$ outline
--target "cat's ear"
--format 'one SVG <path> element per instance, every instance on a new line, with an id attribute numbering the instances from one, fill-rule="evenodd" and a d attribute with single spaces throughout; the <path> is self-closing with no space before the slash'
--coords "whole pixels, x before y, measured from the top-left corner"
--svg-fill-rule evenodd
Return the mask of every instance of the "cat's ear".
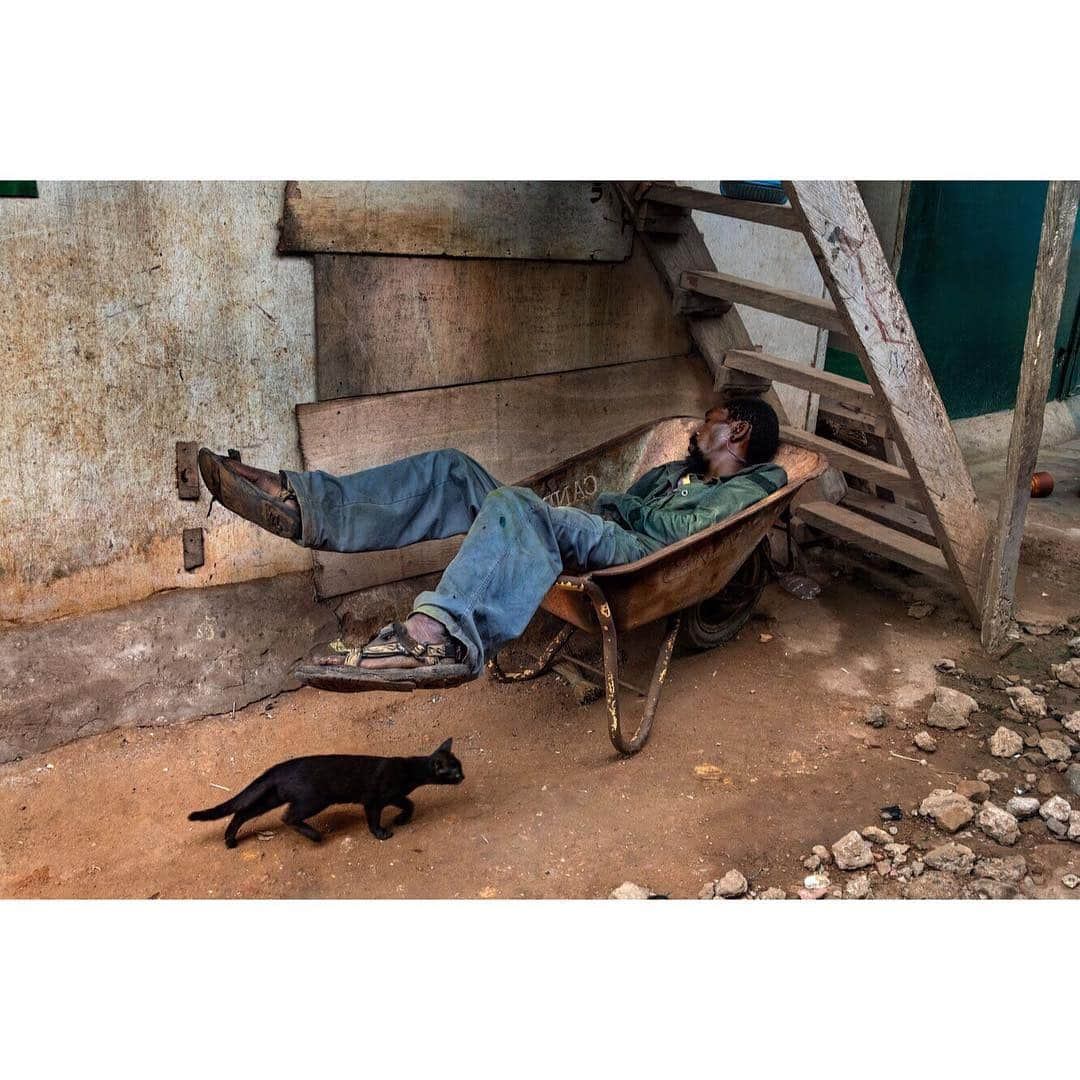
<path id="1" fill-rule="evenodd" d="M 448 738 L 437 748 L 436 753 L 445 751 L 448 752 L 451 750 L 452 738 Z"/>

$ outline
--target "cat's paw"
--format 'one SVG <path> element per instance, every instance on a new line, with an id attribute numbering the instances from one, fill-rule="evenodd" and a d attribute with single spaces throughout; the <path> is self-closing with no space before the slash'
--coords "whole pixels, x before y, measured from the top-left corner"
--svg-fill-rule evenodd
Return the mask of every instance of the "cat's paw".
<path id="1" fill-rule="evenodd" d="M 380 840 L 387 840 L 393 836 L 393 831 L 387 828 L 380 828 L 372 831 L 374 836 Z"/>
<path id="2" fill-rule="evenodd" d="M 235 848 L 238 843 L 238 839 L 229 837 L 225 839 L 225 844 L 226 848 L 231 849 Z"/>

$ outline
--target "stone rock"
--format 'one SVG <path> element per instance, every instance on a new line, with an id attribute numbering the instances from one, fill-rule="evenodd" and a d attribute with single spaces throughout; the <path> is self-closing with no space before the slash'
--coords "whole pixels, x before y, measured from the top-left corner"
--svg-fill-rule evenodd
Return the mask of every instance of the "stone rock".
<path id="1" fill-rule="evenodd" d="M 914 736 L 913 743 L 920 750 L 927 753 L 932 753 L 936 751 L 937 747 L 937 743 L 933 736 L 927 731 L 920 731 Z"/>
<path id="2" fill-rule="evenodd" d="M 984 781 L 974 780 L 962 780 L 955 786 L 955 791 L 976 803 L 983 803 L 990 797 L 990 785 Z"/>
<path id="3" fill-rule="evenodd" d="M 876 826 L 868 826 L 862 830 L 862 835 L 864 839 L 868 840 L 872 843 L 876 843 L 883 846 L 892 843 L 892 837 L 884 830 Z"/>
<path id="4" fill-rule="evenodd" d="M 1062 664 L 1051 665 L 1051 672 L 1057 681 L 1072 688 L 1080 688 L 1080 658 L 1074 658 Z"/>
<path id="5" fill-rule="evenodd" d="M 952 688 L 939 686 L 935 688 L 935 700 L 928 713 L 926 720 L 927 726 L 949 730 L 958 730 L 968 726 L 970 714 L 978 709 L 978 703 L 970 696 Z"/>
<path id="6" fill-rule="evenodd" d="M 1023 751 L 1023 739 L 1020 734 L 1005 726 L 999 726 L 991 737 L 989 747 L 991 755 L 1000 758 L 1011 758 Z"/>
<path id="7" fill-rule="evenodd" d="M 1072 638 L 1067 642 L 1067 647 L 1069 652 L 1072 657 L 1080 657 L 1080 635 Z"/>
<path id="8" fill-rule="evenodd" d="M 955 874 L 965 875 L 971 872 L 975 863 L 974 851 L 966 846 L 955 842 L 949 842 L 933 849 L 925 854 L 923 862 L 933 869 Z"/>
<path id="9" fill-rule="evenodd" d="M 1007 801 L 1005 809 L 1020 821 L 1036 816 L 1039 809 L 1039 800 L 1034 797 L 1014 796 Z"/>
<path id="10" fill-rule="evenodd" d="M 933 819 L 938 826 L 953 834 L 975 817 L 975 807 L 968 798 L 946 789 L 935 789 L 921 803 L 919 809 L 920 814 Z"/>
<path id="11" fill-rule="evenodd" d="M 1027 687 L 1021 685 L 1008 688 L 1006 692 L 1012 701 L 1014 708 L 1024 716 L 1041 717 L 1046 716 L 1046 705 L 1045 700 L 1042 696 L 1035 694 Z"/>
<path id="12" fill-rule="evenodd" d="M 1015 884 L 1021 882 L 1027 874 L 1028 870 L 1026 860 L 1023 855 L 1012 855 L 1001 857 L 981 857 L 975 864 L 974 873 L 977 878 L 988 879 Z"/>
<path id="13" fill-rule="evenodd" d="M 811 852 L 821 860 L 821 865 L 830 865 L 832 858 L 828 848 L 823 845 L 814 845 Z"/>
<path id="14" fill-rule="evenodd" d="M 758 899 L 767 900 L 783 900 L 787 898 L 787 892 L 783 889 L 775 886 L 766 888 L 759 896 Z"/>
<path id="15" fill-rule="evenodd" d="M 932 614 L 935 609 L 934 605 L 923 602 L 917 602 L 910 605 L 906 613 L 911 617 L 917 619 L 922 619 Z"/>
<path id="16" fill-rule="evenodd" d="M 1068 746 L 1063 741 L 1044 734 L 1039 740 L 1038 744 L 1041 751 L 1050 762 L 1067 762 L 1071 756 L 1071 752 Z"/>
<path id="17" fill-rule="evenodd" d="M 633 899 L 639 900 L 648 899 L 651 894 L 649 890 L 637 884 L 628 881 L 623 883 L 610 893 L 610 899 L 620 900 Z"/>
<path id="18" fill-rule="evenodd" d="M 933 665 L 936 670 L 943 673 L 951 672 L 955 670 L 957 665 L 953 659 L 947 658 L 942 658 L 935 661 Z"/>
<path id="19" fill-rule="evenodd" d="M 1006 774 L 1001 773 L 991 769 L 983 769 L 977 773 L 977 779 L 986 783 L 990 784 L 1006 778 Z"/>
<path id="20" fill-rule="evenodd" d="M 981 808 L 976 818 L 976 824 L 985 833 L 997 842 L 1004 845 L 1011 845 L 1016 843 L 1019 838 L 1018 821 L 1012 814 L 990 802 L 986 802 Z"/>
<path id="21" fill-rule="evenodd" d="M 920 859 L 914 859 L 911 863 L 909 868 L 913 876 L 920 876 L 924 871 L 925 863 Z"/>
<path id="22" fill-rule="evenodd" d="M 1047 818 L 1046 825 L 1049 831 L 1054 835 L 1060 838 L 1065 838 L 1068 830 L 1068 824 L 1053 818 Z"/>
<path id="23" fill-rule="evenodd" d="M 882 877 L 887 877 L 892 869 L 892 863 L 888 860 L 882 860 L 875 863 L 875 871 Z"/>
<path id="24" fill-rule="evenodd" d="M 910 849 L 910 845 L 902 843 L 891 842 L 885 845 L 885 851 L 895 863 L 899 864 L 905 861 L 907 853 Z"/>
<path id="25" fill-rule="evenodd" d="M 955 899 L 959 894 L 959 884 L 956 878 L 944 872 L 933 870 L 927 870 L 912 881 L 904 884 L 901 888 L 901 895 L 907 899 Z"/>
<path id="26" fill-rule="evenodd" d="M 1068 822 L 1067 839 L 1074 841 L 1080 841 L 1080 811 L 1072 811 Z"/>
<path id="27" fill-rule="evenodd" d="M 1064 824 L 1068 823 L 1071 812 L 1071 807 L 1068 801 L 1060 796 L 1055 795 L 1044 802 L 1039 809 L 1039 816 L 1048 821 L 1055 820 Z"/>
<path id="28" fill-rule="evenodd" d="M 877 729 L 883 728 L 887 725 L 889 718 L 884 708 L 879 704 L 873 704 L 867 711 L 865 718 L 865 723 L 871 727 Z"/>
<path id="29" fill-rule="evenodd" d="M 803 867 L 811 871 L 817 871 L 821 866 L 821 859 L 816 855 L 812 855 L 803 860 Z"/>
<path id="30" fill-rule="evenodd" d="M 1077 710 L 1064 717 L 1062 724 L 1065 730 L 1075 735 L 1080 736 L 1080 710 Z"/>
<path id="31" fill-rule="evenodd" d="M 1002 719 L 1010 723 L 1017 724 L 1022 724 L 1026 722 L 1025 717 L 1016 709 L 1009 707 L 1002 709 L 1000 715 Z"/>
<path id="32" fill-rule="evenodd" d="M 1030 785 L 1037 780 L 1036 789 L 1040 795 L 1047 797 L 1052 796 L 1057 793 L 1054 783 L 1050 778 L 1045 776 L 1036 778 L 1034 774 L 1028 774 L 1025 778 Z"/>
<path id="33" fill-rule="evenodd" d="M 1029 767 L 1043 767 L 1048 764 L 1048 760 L 1045 755 L 1038 751 L 1027 751 L 1020 759 Z"/>
<path id="34" fill-rule="evenodd" d="M 1029 730 L 1022 732 L 1023 745 L 1031 749 L 1038 747 L 1039 737 L 1040 737 L 1037 732 Z"/>
<path id="35" fill-rule="evenodd" d="M 1075 795 L 1080 796 L 1080 763 L 1074 763 L 1069 765 L 1065 773 L 1065 778 L 1067 786 L 1070 792 Z"/>
<path id="36" fill-rule="evenodd" d="M 1004 691 L 1012 684 L 1003 676 L 999 674 L 992 677 L 991 684 L 990 684 L 993 689 Z"/>
<path id="37" fill-rule="evenodd" d="M 980 899 L 1001 900 L 1016 899 L 1019 894 L 1018 886 L 989 879 L 976 879 L 966 886 L 961 894 L 963 899 Z"/>
<path id="38" fill-rule="evenodd" d="M 1070 873 L 1064 875 L 1062 878 L 1062 882 L 1068 889 L 1074 889 L 1080 886 L 1080 876 Z"/>
<path id="39" fill-rule="evenodd" d="M 853 830 L 832 845 L 832 854 L 838 868 L 845 870 L 858 869 L 870 865 L 873 861 L 871 846 L 857 831 Z"/>
<path id="40" fill-rule="evenodd" d="M 869 898 L 871 894 L 870 881 L 869 876 L 864 873 L 853 875 L 845 884 L 843 894 L 846 899 L 864 899 Z"/>
<path id="41" fill-rule="evenodd" d="M 735 898 L 743 896 L 747 892 L 748 886 L 747 879 L 737 870 L 731 870 L 716 882 L 716 898 Z"/>

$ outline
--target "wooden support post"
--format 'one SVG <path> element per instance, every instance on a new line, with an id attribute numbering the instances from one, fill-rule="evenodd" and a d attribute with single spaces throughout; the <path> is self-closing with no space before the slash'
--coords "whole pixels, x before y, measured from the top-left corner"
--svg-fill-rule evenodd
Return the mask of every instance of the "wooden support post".
<path id="1" fill-rule="evenodd" d="M 914 483 L 962 599 L 976 626 L 982 617 L 978 601 L 989 524 L 978 512 L 974 490 L 960 449 L 890 268 L 854 182 L 786 181 L 785 189 L 804 226 L 805 236 L 875 395 L 889 405 L 889 420 L 901 458 Z"/>
<path id="2" fill-rule="evenodd" d="M 1051 181 L 1048 189 L 1016 401 L 998 517 L 998 524 L 982 599 L 982 643 L 992 655 L 999 655 L 1004 647 L 1013 610 L 1016 576 L 1031 480 L 1041 440 L 1045 407 L 1052 370 L 1055 338 L 1060 315 L 1080 192 L 1080 181 Z"/>

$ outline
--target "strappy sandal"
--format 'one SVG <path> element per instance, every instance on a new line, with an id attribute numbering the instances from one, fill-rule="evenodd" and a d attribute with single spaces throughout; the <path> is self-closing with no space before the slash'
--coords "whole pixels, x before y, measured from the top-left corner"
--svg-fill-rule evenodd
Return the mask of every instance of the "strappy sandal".
<path id="1" fill-rule="evenodd" d="M 338 692 L 356 692 L 370 690 L 409 692 L 417 689 L 442 688 L 457 686 L 476 677 L 467 664 L 465 647 L 453 639 L 437 644 L 427 644 L 416 641 L 401 623 L 391 622 L 366 644 L 358 648 L 352 648 L 339 641 L 330 645 L 331 650 L 342 657 L 341 662 L 317 664 L 303 663 L 294 668 L 293 675 L 299 682 L 320 689 Z M 419 667 L 370 669 L 358 667 L 361 659 L 409 656 L 421 662 Z"/>
<path id="2" fill-rule="evenodd" d="M 301 516 L 296 502 L 271 496 L 235 471 L 229 458 L 218 455 L 204 447 L 199 450 L 198 461 L 201 475 L 213 498 L 231 511 L 276 535 L 297 541 L 301 536 Z"/>

